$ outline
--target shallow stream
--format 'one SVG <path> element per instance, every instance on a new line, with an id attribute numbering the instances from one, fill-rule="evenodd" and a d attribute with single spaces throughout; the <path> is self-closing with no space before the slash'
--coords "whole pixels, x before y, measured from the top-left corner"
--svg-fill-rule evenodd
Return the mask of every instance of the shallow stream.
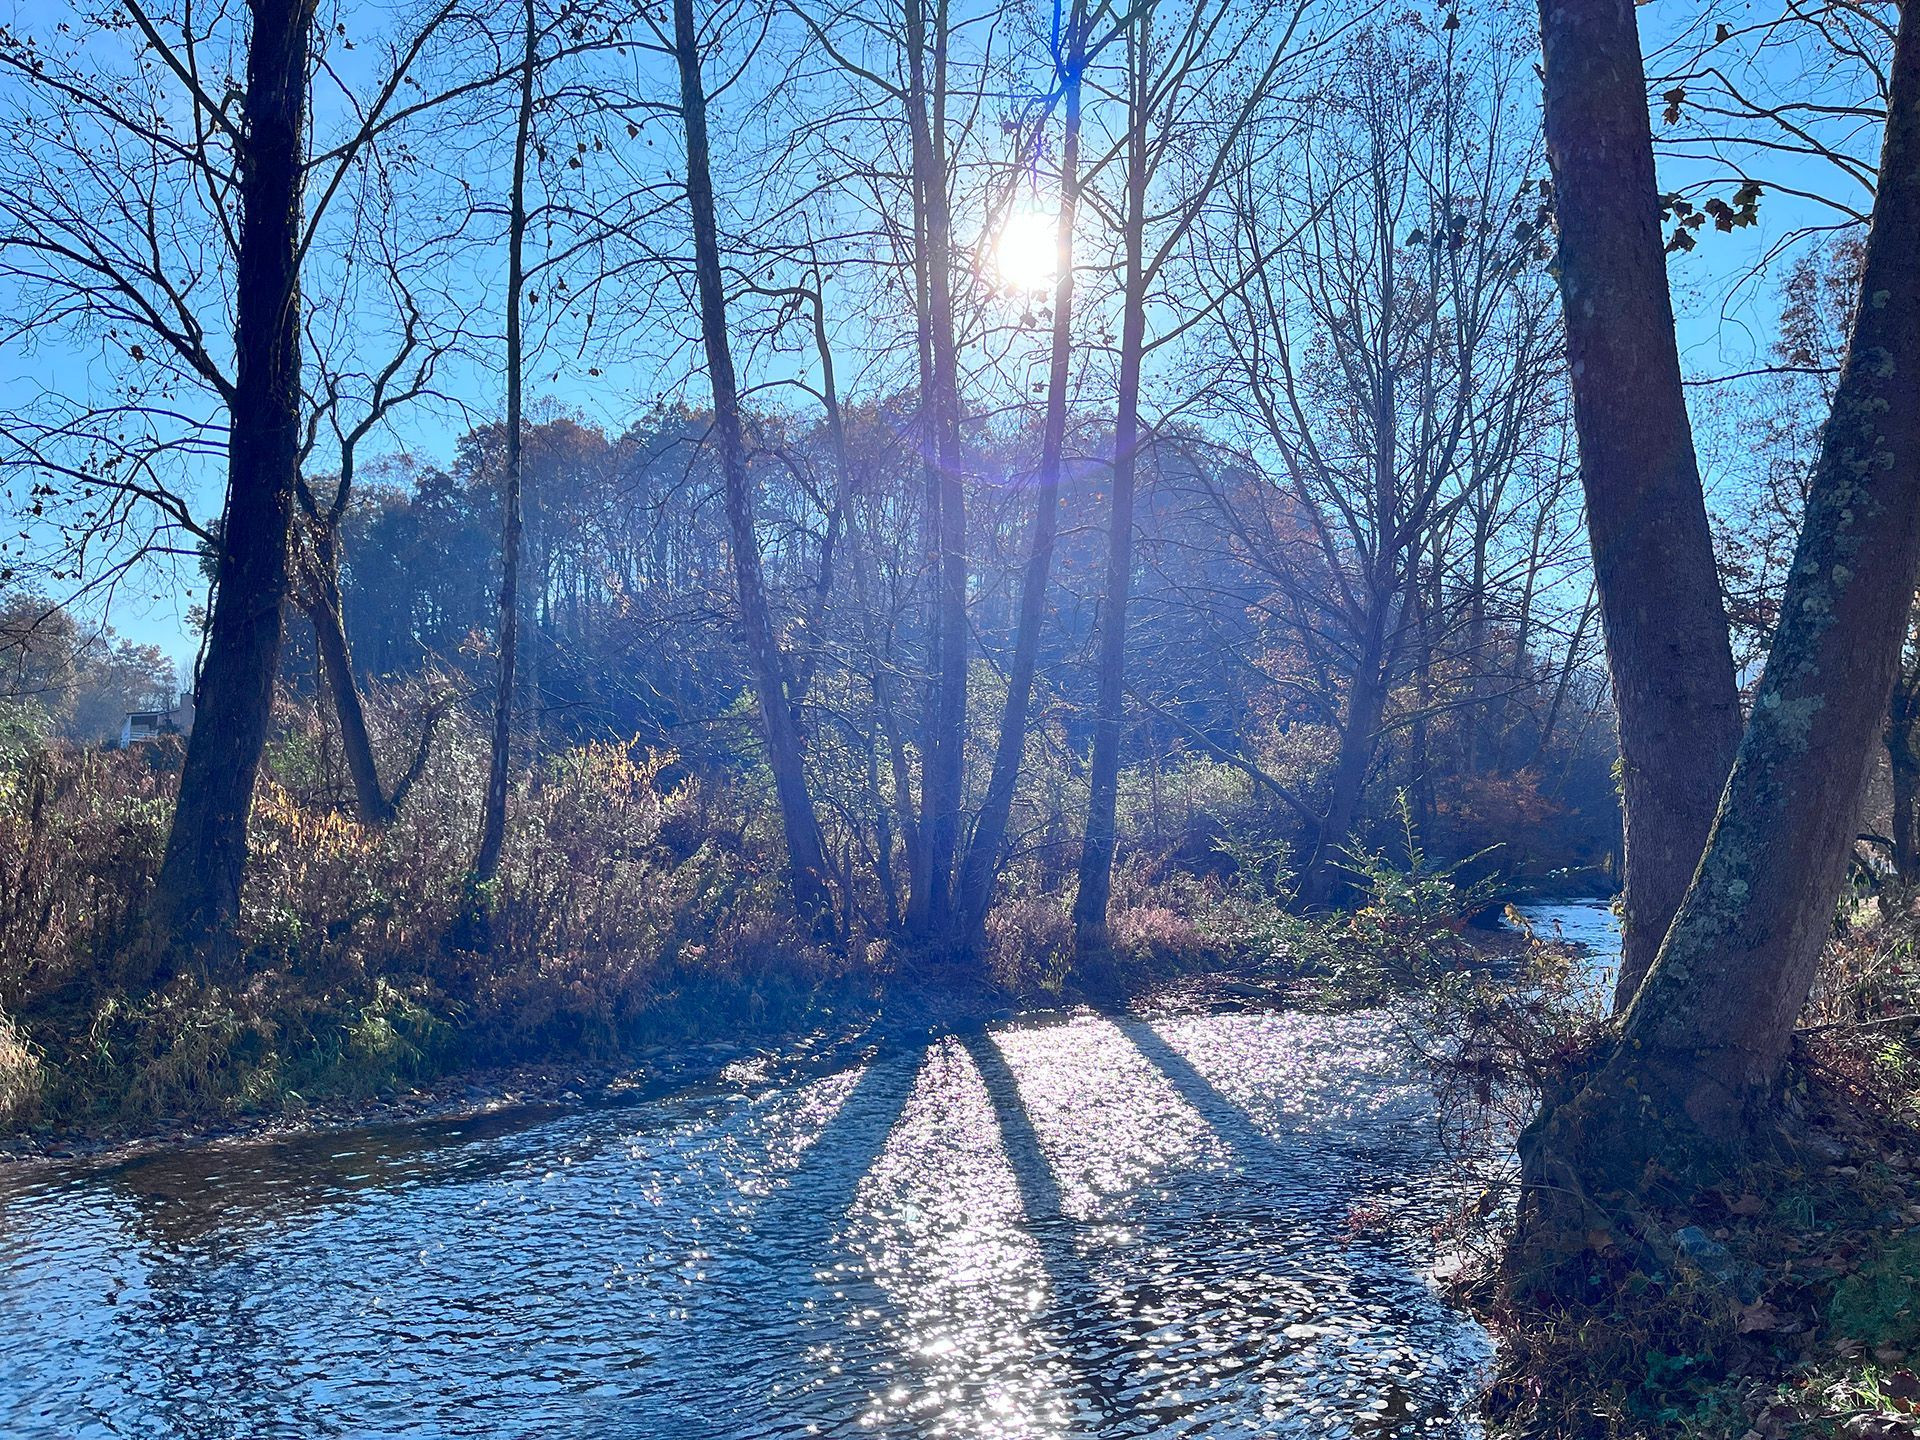
<path id="1" fill-rule="evenodd" d="M 1431 1227 L 1455 1196 L 1428 1095 L 1378 1012 L 1323 1017 L 1195 1000 L 1134 1017 L 1040 1016 L 877 1056 L 843 1072 L 782 1080 L 741 1065 L 719 1086 L 639 1103 L 540 1110 L 0 1171 L 0 1434 L 8 1437 L 547 1436 L 730 1440 L 809 1436 L 960 1437 L 1466 1436 L 1490 1345 L 1430 1284 Z M 1540 906 L 1534 921 L 1604 946 L 1596 906 Z"/>

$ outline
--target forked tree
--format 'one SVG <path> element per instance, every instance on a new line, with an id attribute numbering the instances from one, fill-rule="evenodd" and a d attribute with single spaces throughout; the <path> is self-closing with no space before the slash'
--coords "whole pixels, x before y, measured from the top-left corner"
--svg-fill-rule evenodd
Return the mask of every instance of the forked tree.
<path id="1" fill-rule="evenodd" d="M 1523 1234 L 1516 1261 L 1550 1272 L 1635 1221 L 1636 1201 L 1654 1160 L 1684 1177 L 1748 1153 L 1773 1125 L 1775 1095 L 1827 933 L 1900 659 L 1920 558 L 1920 38 L 1920 9 L 1905 7 L 1894 46 L 1879 184 L 1865 246 L 1861 295 L 1808 491 L 1804 520 L 1767 660 L 1702 859 L 1614 1040 L 1564 1098 L 1546 1107 L 1523 1137 Z M 1550 140 L 1564 233 L 1608 222 L 1593 200 L 1604 194 L 1652 224 L 1651 196 L 1634 181 L 1652 174 L 1635 17 L 1629 0 L 1543 0 L 1541 11 Z M 1568 306 L 1620 307 L 1626 315 L 1664 313 L 1664 281 L 1626 253 L 1590 256 Z M 1648 684 L 1700 657 L 1674 653 L 1665 636 L 1631 630 L 1609 637 L 1616 671 Z M 1590 406 L 1634 424 L 1622 393 L 1637 377 L 1603 365 L 1575 369 Z M 1619 533 L 1637 493 L 1624 486 L 1592 491 L 1593 525 Z M 1685 786 L 1699 752 L 1671 757 L 1672 768 L 1647 777 Z M 1601 592 L 1633 579 L 1603 566 Z M 1684 582 L 1712 584 L 1703 559 Z"/>
<path id="2" fill-rule="evenodd" d="M 1631 10 L 1623 27 L 1615 5 L 1583 2 L 1541 6 L 1546 59 L 1546 128 L 1560 236 L 1559 262 L 1589 533 L 1619 722 L 1625 837 L 1625 926 L 1615 1008 L 1623 1009 L 1637 989 L 1694 873 L 1733 759 L 1741 722 L 1728 630 L 1681 376 L 1660 228 L 1660 212 L 1642 62 Z"/>

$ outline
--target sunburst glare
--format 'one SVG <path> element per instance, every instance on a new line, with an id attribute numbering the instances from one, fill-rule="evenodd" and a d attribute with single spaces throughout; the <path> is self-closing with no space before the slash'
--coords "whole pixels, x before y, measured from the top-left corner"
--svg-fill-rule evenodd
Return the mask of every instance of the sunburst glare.
<path id="1" fill-rule="evenodd" d="M 1030 210 L 1016 210 L 1003 225 L 995 242 L 993 255 L 995 269 L 1001 281 L 1015 291 L 1046 291 L 1054 285 L 1058 267 L 1058 216 Z"/>

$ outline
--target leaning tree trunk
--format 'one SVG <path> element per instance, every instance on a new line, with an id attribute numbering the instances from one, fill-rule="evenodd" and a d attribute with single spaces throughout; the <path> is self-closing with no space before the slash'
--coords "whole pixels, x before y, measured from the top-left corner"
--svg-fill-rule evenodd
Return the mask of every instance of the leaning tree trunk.
<path id="1" fill-rule="evenodd" d="M 1600 594 L 1619 727 L 1625 823 L 1625 925 L 1616 1006 L 1624 1009 L 1646 972 L 1698 863 L 1738 743 L 1741 721 L 1728 631 L 1682 385 L 1662 244 L 1647 99 L 1633 0 L 1540 0 L 1546 95 L 1545 122 L 1560 240 L 1558 256 L 1591 548 Z"/>
<path id="2" fill-rule="evenodd" d="M 362 821 L 375 826 L 387 825 L 394 818 L 395 806 L 382 785 L 345 630 L 339 582 L 339 570 L 335 538 L 330 533 L 315 542 L 310 581 L 301 587 L 299 602 L 313 630 L 326 679 L 332 694 L 348 771 L 354 786 L 357 814 Z"/>
<path id="3" fill-rule="evenodd" d="M 505 838 L 516 662 L 520 624 L 518 590 L 523 530 L 523 338 L 522 309 L 525 280 L 526 170 L 531 138 L 538 36 L 534 0 L 525 0 L 523 8 L 524 40 L 509 206 L 508 265 L 506 303 L 506 428 L 502 502 L 501 579 L 497 615 L 499 653 L 487 783 L 483 804 L 482 830 L 474 867 L 474 879 L 482 885 L 495 879 Z"/>
<path id="4" fill-rule="evenodd" d="M 720 451 L 734 572 L 744 632 L 788 851 L 789 885 L 797 911 L 818 938 L 832 937 L 835 911 L 828 885 L 822 835 L 805 780 L 800 736 L 786 697 L 784 671 L 766 597 L 727 321 L 710 166 L 706 103 L 692 0 L 674 0 L 675 45 L 687 146 L 687 186 L 695 246 L 696 278 L 704 346 L 714 400 L 714 427 Z"/>
<path id="5" fill-rule="evenodd" d="M 1569 1100 L 1546 1111 L 1523 1139 L 1528 1254 L 1552 1258 L 1580 1252 L 1603 1195 L 1636 1189 L 1653 1158 L 1683 1172 L 1692 1156 L 1741 1153 L 1763 1124 L 1827 934 L 1899 661 L 1920 562 L 1920 245 L 1920 6 L 1902 11 L 1893 57 L 1887 127 L 1858 309 L 1812 479 L 1801 533 L 1765 670 L 1704 857 L 1662 947 L 1626 1014 L 1619 1042 Z"/>
<path id="6" fill-rule="evenodd" d="M 1097 656 L 1095 726 L 1090 771 L 1090 797 L 1073 912 L 1076 952 L 1083 955 L 1102 953 L 1108 946 L 1107 916 L 1111 895 L 1124 706 L 1125 642 L 1131 578 L 1134 497 L 1140 435 L 1139 394 L 1145 343 L 1146 273 L 1144 253 L 1147 194 L 1146 124 L 1149 102 L 1143 76 L 1149 61 L 1144 37 L 1129 36 L 1133 116 L 1128 139 L 1127 184 L 1124 217 L 1125 275 L 1116 421 L 1114 432 L 1107 561 Z"/>
<path id="7" fill-rule="evenodd" d="M 1915 820 L 1920 817 L 1920 752 L 1916 752 L 1910 723 L 1906 730 L 1897 734 L 1890 727 L 1887 738 L 1891 769 L 1891 855 L 1894 871 L 1900 880 L 1910 885 L 1920 878 L 1920 853 L 1916 849 Z"/>
<path id="8" fill-rule="evenodd" d="M 172 827 L 151 903 L 157 975 L 171 971 L 171 956 L 221 965 L 229 953 L 247 857 L 247 828 L 253 791 L 270 721 L 290 572 L 290 538 L 300 447 L 301 364 L 299 258 L 302 180 L 312 0 L 254 0 L 244 101 L 245 135 L 238 159 L 241 219 L 236 275 L 235 384 L 230 405 L 227 502 L 220 539 L 208 644 Z"/>
<path id="9" fill-rule="evenodd" d="M 429 763 L 433 738 L 449 702 L 443 697 L 427 704 L 411 761 L 389 791 L 381 780 L 344 621 L 333 539 L 318 545 L 319 576 L 296 588 L 297 601 L 313 629 L 326 683 L 332 694 L 334 709 L 355 794 L 355 813 L 361 822 L 378 828 L 392 823 Z"/>
<path id="10" fill-rule="evenodd" d="M 1079 19 L 1077 12 L 1065 66 L 1062 182 L 1056 251 L 1057 261 L 1048 386 L 1029 556 L 1024 574 L 1005 704 L 989 785 L 962 867 L 957 915 L 963 948 L 975 944 L 991 905 L 1027 735 L 1028 718 L 1058 520 L 1058 497 L 1065 448 L 1073 294 L 1074 229 L 1079 195 L 1078 163 L 1081 121 Z"/>

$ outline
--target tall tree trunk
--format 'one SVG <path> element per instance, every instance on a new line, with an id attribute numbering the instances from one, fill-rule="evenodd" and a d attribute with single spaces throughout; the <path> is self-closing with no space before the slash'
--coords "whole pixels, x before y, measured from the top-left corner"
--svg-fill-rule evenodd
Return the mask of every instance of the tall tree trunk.
<path id="1" fill-rule="evenodd" d="M 1470 572 L 1467 635 L 1468 672 L 1467 683 L 1471 704 L 1464 719 L 1465 771 L 1469 776 L 1486 773 L 1492 718 L 1490 712 L 1490 625 L 1487 606 L 1488 544 L 1487 527 L 1475 519 Z"/>
<path id="2" fill-rule="evenodd" d="M 893 785 L 893 809 L 910 859 L 918 852 L 917 829 L 910 788 L 910 768 L 893 701 L 893 661 L 880 642 L 874 622 L 873 584 L 858 515 L 856 482 L 837 385 L 837 373 L 824 316 L 824 293 L 818 288 L 813 294 L 815 347 L 822 369 L 822 397 L 837 474 L 836 514 L 842 518 L 845 547 L 855 586 L 855 615 L 867 659 L 877 719 L 886 742 Z M 869 733 L 870 785 L 875 804 L 877 878 L 883 893 L 889 930 L 900 930 L 900 917 L 892 872 L 891 831 L 878 785 L 877 760 L 872 760 L 873 738 Z M 823 546 L 821 590 L 828 584 L 832 530 Z M 810 657 L 816 660 L 824 650 L 824 643 L 816 637 Z"/>
<path id="3" fill-rule="evenodd" d="M 474 868 L 475 879 L 483 884 L 496 877 L 504 842 L 519 629 L 518 591 L 523 529 L 522 498 L 523 444 L 523 295 L 525 283 L 526 173 L 533 113 L 538 38 L 535 0 L 523 0 L 524 39 L 509 210 L 506 336 L 506 429 L 502 503 L 501 580 L 497 617 L 499 656 L 482 833 Z"/>
<path id="4" fill-rule="evenodd" d="M 1541 554 L 1549 508 L 1541 504 L 1531 529 L 1527 564 L 1513 628 L 1511 667 L 1506 674 L 1507 687 L 1495 702 L 1494 741 L 1492 768 L 1495 773 L 1505 773 L 1507 752 L 1514 728 L 1512 695 L 1530 683 L 1533 677 L 1529 651 L 1533 640 L 1535 591 L 1541 575 Z"/>
<path id="5" fill-rule="evenodd" d="M 947 35 L 945 0 L 935 0 L 930 46 L 923 0 L 908 0 L 909 99 L 912 163 L 923 216 L 927 377 L 931 393 L 921 397 L 929 419 L 938 559 L 933 595 L 933 696 L 923 754 L 920 854 L 909 909 L 909 926 L 928 936 L 939 934 L 948 922 L 964 780 L 966 683 L 968 668 L 966 613 L 967 573 L 963 458 L 960 452 L 957 365 L 952 293 L 952 228 L 945 159 L 945 78 Z"/>
<path id="6" fill-rule="evenodd" d="M 831 938 L 835 922 L 820 827 L 805 781 L 800 735 L 786 696 L 783 666 L 766 597 L 727 320 L 711 174 L 706 102 L 692 0 L 673 0 L 674 31 L 687 150 L 687 188 L 693 231 L 702 334 L 714 401 L 714 428 L 719 444 L 736 589 L 788 853 L 788 883 L 799 915 L 818 938 Z"/>
<path id="7" fill-rule="evenodd" d="M 869 661 L 875 707 L 886 748 L 892 784 L 892 807 L 911 870 L 920 849 L 911 790 L 911 769 L 894 699 L 896 672 L 890 643 L 883 644 L 873 620 L 875 587 L 865 543 L 856 512 L 849 509 L 847 543 L 857 594 L 857 613 L 864 649 Z M 898 903 L 891 884 L 891 848 L 887 848 L 883 881 L 887 891 L 889 922 L 898 930 Z M 882 836 L 881 845 L 890 847 L 890 836 Z"/>
<path id="8" fill-rule="evenodd" d="M 1148 169 L 1146 129 L 1151 100 L 1146 87 L 1150 58 L 1147 11 L 1136 16 L 1128 37 L 1130 105 L 1124 226 L 1124 291 L 1116 421 L 1114 433 L 1107 565 L 1098 644 L 1096 710 L 1090 773 L 1090 798 L 1073 913 L 1076 953 L 1091 956 L 1107 949 L 1107 914 L 1111 895 L 1124 706 L 1126 625 L 1130 591 L 1134 498 L 1140 436 L 1139 395 L 1145 344 L 1146 272 L 1144 252 Z"/>
<path id="9" fill-rule="evenodd" d="M 1528 1235 L 1549 1256 L 1580 1251 L 1597 1195 L 1636 1188 L 1652 1156 L 1684 1167 L 1690 1151 L 1739 1150 L 1751 1141 L 1773 1095 L 1830 926 L 1878 734 L 1884 724 L 1920 567 L 1920 246 L 1920 6 L 1901 13 L 1892 64 L 1886 136 L 1864 266 L 1861 300 L 1810 486 L 1802 529 L 1765 670 L 1704 857 L 1655 962 L 1627 1012 L 1619 1042 L 1571 1099 L 1548 1110 L 1523 1138 Z M 1660 663 L 1654 656 L 1624 655 L 1633 665 Z"/>
<path id="10" fill-rule="evenodd" d="M 1065 63 L 1062 174 L 1056 251 L 1057 265 L 1048 385 L 1030 550 L 1023 580 L 1007 693 L 990 781 L 962 869 L 957 917 L 963 946 L 971 946 L 978 937 L 992 901 L 1025 744 L 1058 519 L 1058 502 L 1066 432 L 1073 293 L 1074 231 L 1079 197 L 1078 165 L 1081 122 L 1081 19 L 1076 5 Z"/>
<path id="11" fill-rule="evenodd" d="M 290 573 L 290 535 L 300 447 L 301 363 L 299 252 L 312 0 L 253 0 L 244 103 L 245 137 L 239 158 L 241 218 L 236 278 L 235 388 L 230 408 L 228 489 L 206 653 L 173 823 L 150 907 L 159 974 L 171 970 L 170 955 L 222 966 L 229 954 L 247 856 L 247 828 L 254 785 L 269 726 Z"/>
<path id="12" fill-rule="evenodd" d="M 1890 726 L 1887 736 L 1891 767 L 1891 818 L 1892 862 L 1896 874 L 1904 883 L 1913 884 L 1920 876 L 1915 832 L 1916 820 L 1920 818 L 1920 754 L 1915 751 L 1911 726 L 1904 731 L 1896 733 Z"/>
<path id="13" fill-rule="evenodd" d="M 923 197 L 921 147 L 926 128 L 921 115 L 925 100 L 924 65 L 916 59 L 924 53 L 924 24 L 919 0 L 906 0 L 909 90 L 908 103 L 910 137 L 913 146 L 912 191 L 919 398 L 917 419 L 922 478 L 921 555 L 916 587 L 927 590 L 919 620 L 924 661 L 918 746 L 921 763 L 921 802 L 925 802 L 932 748 L 938 735 L 938 676 L 942 673 L 943 633 L 939 620 L 937 596 L 940 568 L 940 522 L 943 488 L 934 433 L 938 425 L 933 410 L 932 320 L 927 205 Z M 916 812 L 911 828 L 905 831 L 909 872 L 905 931 L 923 936 L 928 930 L 934 884 L 929 850 L 920 821 L 923 812 Z"/>
<path id="14" fill-rule="evenodd" d="M 1545 121 L 1560 239 L 1559 264 L 1589 528 L 1619 725 L 1626 842 L 1625 927 L 1616 1006 L 1623 1009 L 1644 977 L 1699 861 L 1738 743 L 1741 722 L 1728 631 L 1684 396 L 1662 245 L 1647 99 L 1633 0 L 1540 0 L 1546 94 Z"/>
<path id="15" fill-rule="evenodd" d="M 1433 661 L 1435 653 L 1432 612 L 1428 607 L 1424 584 L 1409 585 L 1409 597 L 1414 608 L 1415 650 L 1413 668 L 1416 714 L 1409 728 L 1407 789 L 1411 802 L 1416 831 L 1424 845 L 1430 843 L 1436 812 L 1430 727 L 1430 713 L 1434 704 Z"/>
<path id="16" fill-rule="evenodd" d="M 1546 760 L 1574 679 L 1581 669 L 1580 652 L 1598 605 L 1597 596 L 1591 594 L 1582 607 L 1579 618 L 1568 641 L 1547 713 L 1543 721 L 1528 765 L 1543 765 Z"/>
<path id="17" fill-rule="evenodd" d="M 825 622 L 834 581 L 836 557 L 842 531 L 852 532 L 855 497 L 854 477 L 837 386 L 837 371 L 825 318 L 824 303 L 824 277 L 818 277 L 815 288 L 809 294 L 816 354 L 822 369 L 821 396 L 835 463 L 835 492 L 822 541 L 818 573 L 805 622 L 804 637 L 806 648 L 792 686 L 792 699 L 797 710 L 808 690 L 818 666 L 827 651 Z"/>

